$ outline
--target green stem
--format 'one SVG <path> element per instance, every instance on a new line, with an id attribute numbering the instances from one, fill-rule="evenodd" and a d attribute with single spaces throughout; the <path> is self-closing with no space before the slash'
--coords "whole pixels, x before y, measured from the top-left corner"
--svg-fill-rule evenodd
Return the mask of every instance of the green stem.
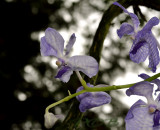
<path id="1" fill-rule="evenodd" d="M 152 82 L 151 81 L 158 78 L 159 76 L 160 78 L 160 73 L 156 74 L 153 76 L 145 80 L 146 81 Z"/>
<path id="2" fill-rule="evenodd" d="M 85 90 L 81 90 L 83 91 L 80 91 L 71 95 L 68 96 L 63 99 L 62 99 L 59 101 L 49 105 L 46 109 L 45 111 L 46 113 L 50 110 L 49 109 L 57 105 L 67 101 L 73 98 L 74 97 L 75 97 L 85 92 L 88 92 Z"/>
<path id="3" fill-rule="evenodd" d="M 80 74 L 79 71 L 75 71 L 78 78 L 85 90 L 86 89 L 87 90 L 89 88 L 86 83 L 85 81 Z"/>
<path id="4" fill-rule="evenodd" d="M 107 91 L 119 89 L 128 88 L 132 86 L 137 83 L 139 82 L 137 82 L 135 83 L 124 85 L 115 85 L 103 87 L 96 87 L 90 88 L 92 87 L 87 88 L 87 91 L 90 92 L 104 91 Z M 156 74 L 153 76 L 149 78 L 148 78 L 145 80 L 143 81 L 149 81 L 149 82 L 153 80 L 158 78 L 159 76 L 160 78 L 160 73 Z"/>
<path id="5" fill-rule="evenodd" d="M 135 83 L 124 85 L 117 85 L 102 87 L 89 87 L 86 85 L 86 83 L 85 84 L 86 86 L 84 87 L 84 90 L 78 92 L 68 96 L 61 100 L 48 106 L 45 111 L 46 111 L 46 114 L 49 110 L 49 109 L 59 104 L 67 101 L 73 98 L 74 97 L 75 97 L 83 93 L 88 92 L 94 92 L 103 91 L 107 91 L 119 89 L 128 88 L 134 85 L 135 84 L 137 83 Z M 149 81 L 149 82 L 153 80 L 158 78 L 159 76 L 160 78 L 160 73 L 159 73 L 143 81 Z M 83 81 L 85 82 L 86 81 L 82 80 Z M 82 82 L 81 82 L 82 84 L 84 83 Z M 87 86 L 87 88 L 85 88 L 85 87 Z"/>

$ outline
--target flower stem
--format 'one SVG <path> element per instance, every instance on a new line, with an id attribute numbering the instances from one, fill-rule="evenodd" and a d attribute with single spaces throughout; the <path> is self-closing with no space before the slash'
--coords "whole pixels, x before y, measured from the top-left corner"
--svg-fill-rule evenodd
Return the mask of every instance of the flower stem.
<path id="1" fill-rule="evenodd" d="M 84 81 L 80 73 L 78 72 L 80 71 L 75 71 L 77 76 L 79 79 L 81 83 L 85 90 L 86 89 L 87 90 L 89 88 L 86 83 L 85 80 Z"/>
<path id="2" fill-rule="evenodd" d="M 90 92 L 104 91 L 107 91 L 119 89 L 128 88 L 132 86 L 137 83 L 139 82 L 137 82 L 135 83 L 124 85 L 117 85 L 107 86 L 106 84 L 106 87 L 91 87 L 93 88 L 89 87 L 88 86 L 87 91 Z M 160 78 L 160 73 L 156 74 L 153 76 L 149 78 L 148 78 L 145 80 L 143 81 L 149 81 L 149 82 L 153 80 L 158 78 L 159 76 Z"/>
<path id="3" fill-rule="evenodd" d="M 87 92 L 87 90 L 84 90 L 80 91 L 71 95 L 68 96 L 63 99 L 59 100 L 59 101 L 49 105 L 45 110 L 46 114 L 49 110 L 49 109 L 57 105 L 67 101 L 73 98 L 74 97 L 75 97 L 83 93 Z"/>
<path id="4" fill-rule="evenodd" d="M 86 84 L 86 83 L 82 78 L 78 71 L 76 71 L 77 76 L 79 77 L 80 81 L 84 88 L 84 90 L 78 92 L 70 95 L 66 97 L 65 98 L 60 100 L 60 101 L 54 103 L 48 106 L 45 111 L 46 113 L 50 110 L 49 109 L 57 105 L 67 101 L 73 98 L 74 97 L 75 97 L 83 93 L 88 92 L 94 92 L 103 91 L 107 91 L 119 89 L 128 88 L 134 85 L 135 84 L 137 83 L 135 83 L 124 85 L 114 85 L 110 86 L 106 85 L 106 87 L 88 87 Z M 143 81 L 149 81 L 149 82 L 153 80 L 158 78 L 159 76 L 160 78 L 160 73 L 156 74 L 153 76 Z"/>

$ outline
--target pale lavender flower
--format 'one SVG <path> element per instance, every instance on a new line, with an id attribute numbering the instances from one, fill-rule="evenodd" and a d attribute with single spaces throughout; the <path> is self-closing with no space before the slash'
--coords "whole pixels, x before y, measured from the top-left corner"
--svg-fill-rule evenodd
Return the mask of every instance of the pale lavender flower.
<path id="1" fill-rule="evenodd" d="M 44 56 L 53 56 L 57 58 L 59 60 L 55 63 L 59 66 L 59 69 L 57 75 L 56 74 L 55 78 L 58 78 L 64 82 L 68 82 L 74 70 L 75 71 L 80 71 L 87 75 L 87 76 L 91 78 L 91 77 L 96 75 L 98 71 L 98 64 L 96 60 L 93 57 L 89 56 L 78 56 L 80 55 L 70 57 L 68 56 L 72 48 L 72 47 L 76 40 L 75 34 L 72 34 L 67 45 L 66 44 L 66 49 L 65 54 L 63 54 L 64 48 L 64 40 L 62 36 L 54 29 L 50 28 L 47 28 L 45 31 L 45 36 L 41 38 L 41 45 L 40 43 L 41 51 L 41 55 Z"/>
<path id="2" fill-rule="evenodd" d="M 143 96 L 147 99 L 147 103 L 141 100 L 139 100 L 135 103 L 132 106 L 128 112 L 126 118 L 125 117 L 126 126 L 126 130 L 159 130 L 160 128 L 160 94 L 158 95 L 156 99 L 154 99 L 152 95 L 153 91 L 153 89 L 154 85 L 147 81 L 143 81 L 143 82 L 138 83 L 129 88 L 126 92 L 126 93 L 128 96 L 132 95 L 136 95 Z M 146 78 L 147 75 L 142 74 L 140 77 Z M 160 80 L 157 80 L 156 83 L 160 84 Z M 151 83 L 155 83 L 154 81 Z"/>
<path id="3" fill-rule="evenodd" d="M 111 99 L 110 95 L 109 95 L 105 92 L 86 92 L 77 96 L 76 97 L 77 99 L 80 103 L 79 108 L 81 112 L 85 112 L 85 111 L 94 107 L 96 107 L 106 104 L 110 103 Z M 82 85 L 81 87 L 78 88 L 76 92 L 78 92 L 84 89 Z M 94 86 L 88 83 L 87 82 L 87 86 L 90 87 L 94 87 Z M 96 87 L 101 87 L 101 85 L 97 85 Z"/>
<path id="4" fill-rule="evenodd" d="M 138 31 L 138 28 L 140 23 L 138 17 L 133 13 L 128 12 L 124 7 L 117 2 L 116 2 L 112 4 L 119 6 L 125 13 L 129 14 L 132 20 L 133 24 L 133 25 L 126 23 L 122 23 L 121 27 L 117 31 L 117 33 L 120 38 L 125 35 L 130 35 L 133 40 L 133 43 L 129 53 L 130 54 L 130 58 L 133 62 L 138 63 L 144 62 L 148 56 L 149 58 L 149 68 L 151 68 L 151 71 L 154 72 L 156 71 L 156 67 L 159 63 L 160 59 L 159 57 L 158 44 L 159 44 L 158 42 L 152 33 L 151 28 L 152 30 L 152 27 L 159 24 L 159 19 L 156 17 L 152 17 L 142 29 L 143 30 Z"/>

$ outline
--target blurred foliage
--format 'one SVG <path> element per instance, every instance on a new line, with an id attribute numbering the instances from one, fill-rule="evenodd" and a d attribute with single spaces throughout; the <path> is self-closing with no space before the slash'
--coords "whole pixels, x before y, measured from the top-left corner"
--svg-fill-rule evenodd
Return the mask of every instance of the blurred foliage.
<path id="1" fill-rule="evenodd" d="M 80 33 L 85 40 L 85 53 L 88 54 L 94 35 L 98 26 L 98 24 L 103 13 L 113 2 L 112 0 L 88 0 L 89 1 L 81 0 L 5 0 L 1 0 L 0 5 L 0 14 L 1 18 L 0 25 L 0 73 L 1 85 L 0 98 L 1 102 L 0 113 L 0 129 L 11 130 L 45 130 L 43 123 L 45 119 L 43 119 L 45 107 L 54 102 L 68 95 L 68 88 L 73 93 L 80 84 L 79 84 L 73 80 L 66 84 L 63 83 L 58 80 L 54 79 L 57 70 L 53 64 L 55 58 L 49 57 L 40 57 L 39 35 L 49 26 L 59 30 L 65 30 L 69 32 L 81 30 Z M 128 39 L 122 39 L 120 43 L 115 40 L 112 27 L 116 24 L 120 25 L 121 22 L 127 20 L 120 17 L 118 17 L 115 24 L 114 21 L 107 37 L 110 40 L 106 40 L 104 44 L 99 75 L 97 83 L 102 83 L 109 84 L 113 82 L 117 76 L 124 74 L 128 66 L 135 69 L 135 64 L 130 61 L 128 55 L 129 47 L 132 44 L 126 44 L 126 42 L 132 42 Z M 99 112 L 89 111 L 86 112 L 79 126 L 79 129 L 91 129 L 95 130 L 102 129 L 124 129 L 124 118 L 127 112 L 127 107 L 116 98 L 123 94 L 118 91 L 110 92 L 112 99 L 110 106 L 112 109 L 110 113 L 105 113 L 100 106 Z M 51 110 L 53 113 L 66 115 L 72 103 L 72 100 L 55 107 Z M 104 119 L 118 119 L 118 122 L 122 122 L 115 125 L 110 125 L 102 119 L 101 120 L 102 114 Z M 90 23 L 87 21 L 88 17 L 94 14 L 98 13 L 98 19 L 94 20 Z M 85 26 L 82 28 L 79 27 L 81 21 L 86 20 Z M 142 21 L 145 20 L 145 14 L 138 13 L 142 16 Z M 58 122 L 56 126 L 60 125 L 62 122 Z M 75 78 L 74 74 L 71 78 Z M 97 119 L 96 121 L 90 119 Z M 137 7 L 133 9 L 137 10 Z M 91 26 L 92 23 L 95 26 Z"/>

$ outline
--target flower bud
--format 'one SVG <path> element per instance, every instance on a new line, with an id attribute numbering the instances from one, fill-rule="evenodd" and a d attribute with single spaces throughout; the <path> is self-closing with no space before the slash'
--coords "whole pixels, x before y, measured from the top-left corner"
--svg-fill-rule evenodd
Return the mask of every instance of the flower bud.
<path id="1" fill-rule="evenodd" d="M 47 129 L 48 127 L 48 129 L 53 127 L 55 123 L 58 119 L 57 118 L 53 113 L 47 112 L 46 114 L 45 112 L 44 119 L 44 124 Z"/>

